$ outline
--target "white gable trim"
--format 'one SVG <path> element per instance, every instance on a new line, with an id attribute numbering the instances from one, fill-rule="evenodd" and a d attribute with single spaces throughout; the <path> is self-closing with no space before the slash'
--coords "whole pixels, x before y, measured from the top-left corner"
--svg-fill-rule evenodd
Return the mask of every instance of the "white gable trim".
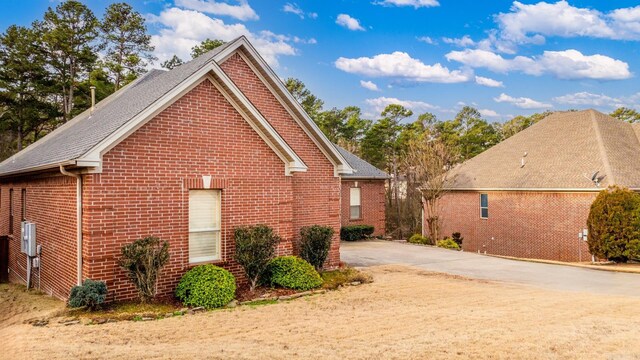
<path id="1" fill-rule="evenodd" d="M 286 88 L 282 82 L 247 39 L 243 36 L 215 56 L 214 59 L 219 65 L 237 52 L 260 79 L 303 130 L 312 140 L 321 151 L 331 162 L 334 166 L 334 175 L 336 176 L 355 173 L 354 171 L 346 160 L 322 132 L 297 101 Z M 255 66 L 240 49 L 243 48 L 258 64 L 263 71 L 260 71 Z M 264 71 L 268 79 L 263 76 Z"/>
<path id="2" fill-rule="evenodd" d="M 125 124 L 91 149 L 76 161 L 101 164 L 90 172 L 102 172 L 102 156 L 180 98 L 204 81 L 210 80 L 259 135 L 285 163 L 285 174 L 290 176 L 292 172 L 307 171 L 307 166 L 262 116 L 219 67 L 214 61 L 203 67 L 159 99 L 153 104 Z"/>

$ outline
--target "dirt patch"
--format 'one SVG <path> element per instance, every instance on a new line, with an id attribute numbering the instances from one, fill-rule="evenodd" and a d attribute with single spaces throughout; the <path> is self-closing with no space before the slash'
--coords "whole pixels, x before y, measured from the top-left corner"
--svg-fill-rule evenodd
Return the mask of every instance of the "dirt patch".
<path id="1" fill-rule="evenodd" d="M 246 306 L 154 321 L 108 323 L 100 326 L 86 325 L 65 326 L 53 321 L 43 328 L 19 323 L 0 329 L 0 338 L 8 340 L 2 354 L 8 358 L 87 359 L 131 358 L 158 359 L 253 359 L 296 358 L 323 359 L 330 358 L 363 359 L 377 358 L 392 359 L 484 359 L 576 358 L 593 359 L 627 359 L 640 358 L 640 314 L 637 310 L 638 298 L 632 298 L 540 290 L 535 288 L 445 276 L 401 266 L 382 266 L 367 269 L 374 277 L 374 283 L 352 287 L 347 287 L 320 295 L 255 307 Z"/>
<path id="2" fill-rule="evenodd" d="M 32 290 L 27 291 L 25 286 L 13 284 L 0 284 L 0 329 L 6 327 L 16 324 L 21 324 L 25 322 L 47 319 L 64 311 L 65 304 L 59 300 L 42 294 L 36 291 Z"/>

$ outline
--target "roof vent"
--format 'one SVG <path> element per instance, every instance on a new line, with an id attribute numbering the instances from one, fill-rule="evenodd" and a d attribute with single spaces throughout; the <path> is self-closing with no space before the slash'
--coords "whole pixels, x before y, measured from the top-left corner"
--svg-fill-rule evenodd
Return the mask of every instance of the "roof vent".
<path id="1" fill-rule="evenodd" d="M 523 168 L 525 166 L 526 162 L 525 161 L 525 157 L 529 154 L 525 151 L 522 158 L 521 159 L 521 163 L 520 168 Z"/>
<path id="2" fill-rule="evenodd" d="M 596 187 L 600 187 L 601 183 L 601 181 L 607 176 L 605 175 L 599 176 L 599 171 L 595 171 L 590 177 L 588 175 L 584 174 L 583 176 L 593 182 Z"/>

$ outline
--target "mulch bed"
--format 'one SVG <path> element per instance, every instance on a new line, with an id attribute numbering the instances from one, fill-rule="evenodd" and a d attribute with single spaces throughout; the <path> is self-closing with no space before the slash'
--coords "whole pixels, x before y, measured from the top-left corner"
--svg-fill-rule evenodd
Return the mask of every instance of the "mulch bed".
<path id="1" fill-rule="evenodd" d="M 262 286 L 256 287 L 253 292 L 250 291 L 248 285 L 243 285 L 238 287 L 236 291 L 236 297 L 237 301 L 241 303 L 243 302 L 264 299 L 292 295 L 301 291 L 291 289 L 275 288 L 268 287 Z"/>

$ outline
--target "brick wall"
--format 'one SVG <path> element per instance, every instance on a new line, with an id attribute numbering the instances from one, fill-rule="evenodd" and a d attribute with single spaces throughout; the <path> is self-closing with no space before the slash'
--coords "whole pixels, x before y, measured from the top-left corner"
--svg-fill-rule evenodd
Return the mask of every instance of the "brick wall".
<path id="1" fill-rule="evenodd" d="M 533 258 L 566 261 L 578 261 L 580 249 L 583 262 L 591 258 L 586 242 L 578 241 L 577 234 L 584 228 L 591 204 L 598 194 L 594 192 L 575 193 L 533 192 L 487 192 L 489 203 L 489 219 L 480 219 L 480 192 L 458 191 L 449 193 L 441 200 L 442 210 L 441 214 L 443 234 L 448 236 L 453 232 L 460 232 L 464 238 L 463 247 L 465 251 L 470 251 L 525 258 Z"/>
<path id="2" fill-rule="evenodd" d="M 67 298 L 70 289 L 76 282 L 76 180 L 70 177 L 58 175 L 18 179 L 0 183 L 0 234 L 9 234 L 9 255 L 10 281 L 24 284 L 26 277 L 26 256 L 20 252 L 20 226 L 22 218 L 22 189 L 26 189 L 26 204 L 25 219 L 36 224 L 36 234 L 38 244 L 42 245 L 41 266 L 41 279 L 38 278 L 38 271 L 34 270 L 32 278 L 32 284 L 48 294 L 62 298 Z M 13 189 L 13 235 L 9 229 L 9 189 Z"/>
<path id="3" fill-rule="evenodd" d="M 385 180 L 352 180 L 342 179 L 342 199 L 341 220 L 342 226 L 357 225 L 373 225 L 375 229 L 374 235 L 381 236 L 385 234 Z M 361 190 L 361 219 L 350 219 L 350 188 L 358 186 Z"/>

